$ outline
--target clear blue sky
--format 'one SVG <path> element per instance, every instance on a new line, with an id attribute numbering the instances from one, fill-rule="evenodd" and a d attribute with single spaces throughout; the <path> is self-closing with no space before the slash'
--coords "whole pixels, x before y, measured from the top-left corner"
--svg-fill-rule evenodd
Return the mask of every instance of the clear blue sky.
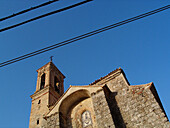
<path id="1" fill-rule="evenodd" d="M 34 93 L 36 85 L 37 69 L 49 62 L 49 56 L 54 56 L 54 62 L 56 65 L 66 77 L 65 82 L 65 91 L 71 85 L 87 85 L 99 78 L 120 67 L 123 69 L 131 85 L 143 84 L 151 82 L 154 82 L 156 88 L 166 112 L 170 119 L 170 67 L 170 35 L 170 9 L 152 16 L 119 27 L 80 41 L 28 59 L 2 68 L 0 68 L 0 83 L 1 87 L 0 98 L 0 128 L 28 128 L 31 105 L 31 99 L 29 96 Z M 0 33 L 0 62 L 22 55 L 79 35 L 120 21 L 169 4 L 169 1 L 163 0 L 108 0 L 95 0 L 92 2 L 84 5 L 43 19 Z M 0 0 L 0 17 L 3 17 L 13 13 L 47 1 L 48 0 Z M 64 7 L 81 1 L 79 0 L 60 0 L 59 2 L 18 17 L 0 23 L 0 28 L 2 28 L 50 11 Z"/>

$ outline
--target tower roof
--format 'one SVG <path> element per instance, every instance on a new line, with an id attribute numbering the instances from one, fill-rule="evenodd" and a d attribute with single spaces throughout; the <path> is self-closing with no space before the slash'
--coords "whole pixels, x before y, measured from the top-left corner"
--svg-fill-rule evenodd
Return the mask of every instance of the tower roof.
<path id="1" fill-rule="evenodd" d="M 51 60 L 50 62 L 49 62 L 40 68 L 35 71 L 39 72 L 37 71 L 41 70 L 49 65 L 53 67 L 54 68 L 59 71 L 59 72 L 63 77 L 64 79 L 65 77 L 61 72 L 55 65 Z"/>

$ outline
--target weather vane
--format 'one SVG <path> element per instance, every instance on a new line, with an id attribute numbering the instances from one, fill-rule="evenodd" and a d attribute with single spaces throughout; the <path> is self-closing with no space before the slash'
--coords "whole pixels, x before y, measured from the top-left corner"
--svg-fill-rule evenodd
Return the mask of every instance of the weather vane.
<path id="1" fill-rule="evenodd" d="M 52 63 L 52 60 L 54 56 L 51 56 L 50 59 Z"/>

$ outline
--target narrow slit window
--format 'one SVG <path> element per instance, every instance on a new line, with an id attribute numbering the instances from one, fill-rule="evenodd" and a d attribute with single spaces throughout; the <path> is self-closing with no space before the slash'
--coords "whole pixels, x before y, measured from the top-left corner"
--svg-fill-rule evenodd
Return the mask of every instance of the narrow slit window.
<path id="1" fill-rule="evenodd" d="M 39 118 L 37 121 L 37 126 L 39 123 Z"/>
<path id="2" fill-rule="evenodd" d="M 39 105 L 41 102 L 41 100 L 39 100 L 38 103 Z"/>

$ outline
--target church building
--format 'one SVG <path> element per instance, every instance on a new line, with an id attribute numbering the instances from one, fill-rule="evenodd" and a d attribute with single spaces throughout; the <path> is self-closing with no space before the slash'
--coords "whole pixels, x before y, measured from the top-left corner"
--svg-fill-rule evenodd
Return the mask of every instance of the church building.
<path id="1" fill-rule="evenodd" d="M 51 60 L 50 62 L 45 65 L 37 70 L 38 74 L 37 80 L 36 91 L 30 96 L 32 100 L 31 110 L 30 117 L 29 128 L 170 128 L 170 123 L 167 117 L 159 97 L 153 83 L 151 83 L 140 85 L 130 85 L 126 78 L 125 74 L 121 68 L 115 70 L 88 85 L 80 86 L 70 86 L 65 93 L 64 90 L 64 81 L 65 77 L 53 63 Z"/>

